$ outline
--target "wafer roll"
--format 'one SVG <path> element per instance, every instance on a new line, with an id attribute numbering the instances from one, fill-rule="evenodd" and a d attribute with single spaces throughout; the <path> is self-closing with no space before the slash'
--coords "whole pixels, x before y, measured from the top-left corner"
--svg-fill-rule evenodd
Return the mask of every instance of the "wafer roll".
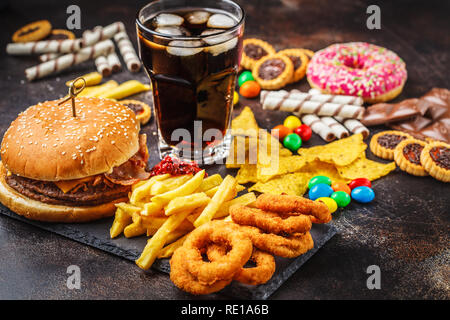
<path id="1" fill-rule="evenodd" d="M 296 89 L 289 91 L 284 90 L 274 91 L 261 91 L 260 98 L 262 104 L 266 98 L 296 99 L 303 101 L 312 101 L 351 105 L 357 105 L 359 106 L 363 104 L 363 99 L 359 97 L 338 95 L 322 94 L 320 90 L 312 89 L 307 93 L 301 91 Z"/>
<path id="2" fill-rule="evenodd" d="M 120 71 L 121 67 L 121 63 L 116 53 L 114 51 L 107 55 L 107 57 L 108 63 L 112 70 L 112 72 L 116 72 Z"/>
<path id="3" fill-rule="evenodd" d="M 43 54 L 39 56 L 39 60 L 42 62 L 44 62 L 52 60 L 60 56 L 62 54 L 56 53 L 45 53 L 47 54 Z"/>
<path id="4" fill-rule="evenodd" d="M 346 118 L 352 118 L 361 119 L 363 116 L 364 108 L 359 106 L 331 103 L 327 103 L 315 101 L 309 101 L 294 99 L 266 96 L 262 105 L 263 109 L 272 110 L 279 110 L 296 113 L 297 114 L 313 114 L 321 116 L 340 116 Z"/>
<path id="5" fill-rule="evenodd" d="M 331 117 L 321 117 L 320 120 L 329 127 L 335 136 L 339 139 L 341 139 L 349 136 L 349 131 L 340 123 L 333 118 Z"/>
<path id="6" fill-rule="evenodd" d="M 9 43 L 6 48 L 7 53 L 11 55 L 28 55 L 48 53 L 71 53 L 79 51 L 81 47 L 81 39 L 69 39 L 65 40 L 47 40 L 34 42 L 18 43 Z"/>
<path id="7" fill-rule="evenodd" d="M 308 114 L 306 115 L 305 115 L 301 118 L 302 122 L 309 126 L 313 132 L 317 134 L 324 140 L 328 142 L 333 141 L 336 137 L 335 135 L 332 131 L 330 127 L 329 127 L 323 122 L 321 120 L 318 116 L 312 114 Z"/>
<path id="8" fill-rule="evenodd" d="M 351 132 L 355 134 L 361 133 L 362 134 L 364 139 L 368 137 L 370 132 L 368 128 L 363 125 L 360 121 L 353 119 L 345 119 L 341 117 L 335 117 L 336 120 L 340 122 Z"/>
<path id="9" fill-rule="evenodd" d="M 72 66 L 108 53 L 114 49 L 114 43 L 110 40 L 106 40 L 101 42 L 100 42 L 91 47 L 87 47 L 82 49 L 76 53 L 72 53 L 61 56 L 53 60 L 48 61 L 27 69 L 25 71 L 26 76 L 29 81 L 37 79 L 42 78 L 48 75 L 59 72 Z"/>
<path id="10" fill-rule="evenodd" d="M 112 69 L 107 60 L 106 56 L 102 55 L 100 56 L 98 56 L 95 60 L 95 64 L 98 72 L 104 77 L 110 76 L 112 72 Z"/>
<path id="11" fill-rule="evenodd" d="M 141 63 L 128 36 L 125 31 L 117 33 L 114 37 L 124 61 L 129 71 L 134 72 L 140 71 Z"/>
<path id="12" fill-rule="evenodd" d="M 87 47 L 92 45 L 100 41 L 112 38 L 116 34 L 121 31 L 125 31 L 125 25 L 121 22 L 116 22 L 104 27 L 98 26 L 91 30 L 87 30 L 83 33 L 82 38 L 82 43 L 83 47 Z"/>

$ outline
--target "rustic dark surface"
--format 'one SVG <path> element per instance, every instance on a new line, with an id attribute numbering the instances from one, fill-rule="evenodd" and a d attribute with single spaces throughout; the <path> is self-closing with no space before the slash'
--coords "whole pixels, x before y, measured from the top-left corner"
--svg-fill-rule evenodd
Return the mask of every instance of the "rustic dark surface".
<path id="1" fill-rule="evenodd" d="M 450 205 L 450 187 L 429 177 L 421 178 L 411 176 L 397 170 L 388 176 L 374 182 L 376 200 L 368 205 L 352 204 L 344 210 L 334 215 L 333 223 L 339 232 L 273 295 L 271 299 L 412 299 L 416 298 L 450 299 L 449 211 Z M 365 41 L 384 46 L 398 53 L 406 62 L 409 75 L 404 91 L 396 100 L 420 96 L 433 87 L 449 87 L 448 62 L 450 47 L 448 33 L 450 26 L 448 15 L 450 7 L 447 1 L 393 1 L 378 3 L 381 9 L 382 29 L 370 31 L 366 27 L 366 7 L 374 1 L 347 1 L 287 0 L 283 2 L 300 3 L 299 7 L 289 7 L 276 0 L 262 1 L 241 1 L 247 13 L 246 36 L 262 38 L 270 42 L 278 49 L 293 47 L 304 47 L 317 50 L 335 42 Z M 143 272 L 130 262 L 7 217 L 0 216 L 0 298 L 85 299 L 211 299 L 210 296 L 197 298 L 176 289 L 165 274 L 155 271 Z M 36 60 L 30 57 L 19 58 L 7 56 L 2 48 L 0 70 L 0 132 L 1 136 L 20 111 L 37 102 L 57 98 L 66 93 L 65 81 L 93 70 L 92 62 L 85 63 L 61 74 L 27 84 L 24 75 L 24 69 L 35 64 Z M 66 7 L 73 1 L 59 1 L 56 6 L 49 1 L 11 1 L 11 5 L 0 11 L 2 24 L 1 43 L 8 43 L 13 32 L 25 23 L 40 19 L 49 19 L 56 28 L 63 28 L 66 20 Z M 146 2 L 92 1 L 79 1 L 82 12 L 82 28 L 86 29 L 120 20 L 124 21 L 130 35 L 134 37 L 134 19 L 136 11 Z M 238 114 L 244 105 L 251 105 L 262 128 L 270 128 L 282 122 L 286 113 L 262 111 L 257 101 L 243 99 L 234 112 Z M 82 290 L 69 290 L 66 286 L 68 265 L 79 265 L 82 276 Z M 381 290 L 370 290 L 366 288 L 367 266 L 376 264 L 381 268 Z M 150 136 L 151 165 L 158 161 L 154 146 L 154 120 L 142 130 Z M 126 70 L 111 77 L 118 81 L 136 79 L 147 82 L 146 73 L 131 74 Z M 292 86 L 306 91 L 309 87 L 304 80 Z M 323 143 L 316 135 L 305 147 Z M 222 168 L 207 168 L 211 171 L 226 172 Z M 215 294 L 214 299 L 225 299 L 223 294 Z M 149 100 L 149 93 L 138 97 Z M 375 159 L 368 150 L 368 158 Z M 386 128 L 378 127 L 372 133 Z"/>

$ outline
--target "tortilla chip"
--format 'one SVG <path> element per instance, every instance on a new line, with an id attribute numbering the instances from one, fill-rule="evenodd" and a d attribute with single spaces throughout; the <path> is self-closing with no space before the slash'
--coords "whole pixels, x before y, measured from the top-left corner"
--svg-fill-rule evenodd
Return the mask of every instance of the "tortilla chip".
<path id="1" fill-rule="evenodd" d="M 237 183 L 241 184 L 245 184 L 251 182 L 255 183 L 256 181 L 257 183 L 256 172 L 256 165 L 252 164 L 245 164 L 240 167 L 236 177 Z"/>
<path id="2" fill-rule="evenodd" d="M 266 182 L 272 178 L 279 176 L 284 174 L 297 172 L 307 164 L 308 157 L 293 155 L 294 156 L 283 157 L 279 157 L 271 161 L 269 165 L 264 165 L 258 164 L 257 169 L 257 177 L 258 181 Z"/>
<path id="3" fill-rule="evenodd" d="M 307 188 L 307 184 L 309 179 L 302 173 L 291 173 L 293 174 L 288 174 L 278 177 L 272 179 L 266 182 L 258 182 L 251 187 L 248 191 L 257 191 L 263 193 L 281 194 L 283 193 L 291 195 L 296 195 L 301 196 L 306 192 Z"/>
<path id="4" fill-rule="evenodd" d="M 382 177 L 388 174 L 396 168 L 395 162 L 391 162 L 386 164 L 374 161 L 367 159 L 364 154 L 356 160 L 350 164 L 346 166 L 337 166 L 337 169 L 341 177 L 351 180 L 362 177 L 368 179 L 372 181 Z"/>
<path id="5" fill-rule="evenodd" d="M 308 180 L 315 176 L 326 176 L 330 178 L 332 182 L 342 182 L 347 183 L 351 180 L 345 178 L 340 175 L 334 164 L 332 164 L 318 160 L 316 160 L 305 164 L 299 171 L 299 173 L 303 173 L 307 176 Z"/>

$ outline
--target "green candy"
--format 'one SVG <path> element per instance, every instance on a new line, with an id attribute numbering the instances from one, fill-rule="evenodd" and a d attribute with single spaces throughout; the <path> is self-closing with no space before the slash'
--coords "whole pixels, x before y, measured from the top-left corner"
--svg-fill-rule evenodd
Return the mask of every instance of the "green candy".
<path id="1" fill-rule="evenodd" d="M 293 152 L 295 152 L 301 147 L 302 143 L 300 136 L 295 133 L 292 133 L 288 135 L 283 139 L 283 145 L 287 148 Z"/>
<path id="2" fill-rule="evenodd" d="M 252 72 L 248 71 L 243 71 L 238 78 L 238 85 L 241 86 L 246 82 L 249 81 L 253 81 L 255 80 L 252 74 Z"/>
<path id="3" fill-rule="evenodd" d="M 337 203 L 338 207 L 345 207 L 351 202 L 351 198 L 350 195 L 343 191 L 337 191 L 333 193 L 332 193 L 330 197 L 331 198 Z"/>
<path id="4" fill-rule="evenodd" d="M 332 183 L 330 178 L 325 176 L 316 176 L 312 178 L 311 178 L 308 183 L 308 188 L 311 189 L 314 185 L 322 183 L 323 184 L 331 185 L 331 183 Z"/>

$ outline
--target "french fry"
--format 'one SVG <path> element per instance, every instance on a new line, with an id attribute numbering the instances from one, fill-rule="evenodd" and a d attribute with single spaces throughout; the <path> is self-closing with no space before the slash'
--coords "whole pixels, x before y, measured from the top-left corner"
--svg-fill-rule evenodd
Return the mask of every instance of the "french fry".
<path id="1" fill-rule="evenodd" d="M 140 222 L 143 227 L 150 230 L 155 229 L 159 229 L 168 219 L 169 218 L 165 216 L 163 217 L 149 217 L 151 218 L 143 217 L 138 217 L 141 219 Z M 191 222 L 187 220 L 183 221 L 182 221 L 178 227 L 178 230 L 184 230 L 182 231 L 188 230 L 192 230 L 193 226 Z"/>
<path id="2" fill-rule="evenodd" d="M 115 218 L 111 228 L 110 229 L 110 237 L 113 238 L 117 237 L 119 235 L 124 231 L 125 227 L 132 223 L 132 219 L 130 215 L 122 210 L 121 208 L 117 208 L 115 215 Z"/>
<path id="3" fill-rule="evenodd" d="M 121 209 L 121 210 L 130 214 L 131 216 L 133 213 L 137 213 L 141 211 L 143 209 L 139 206 L 136 206 L 128 203 L 122 202 L 116 204 L 116 207 Z"/>
<path id="4" fill-rule="evenodd" d="M 107 91 L 115 88 L 119 86 L 120 85 L 116 82 L 118 81 L 111 80 L 99 85 L 90 87 L 86 87 L 83 91 L 78 94 L 78 96 L 89 97 L 95 97 L 100 94 Z"/>
<path id="5" fill-rule="evenodd" d="M 167 204 L 173 199 L 177 197 L 188 195 L 194 192 L 201 184 L 203 180 L 205 174 L 205 170 L 201 170 L 195 174 L 192 178 L 182 185 L 175 189 L 159 195 L 157 195 L 152 198 L 152 202 L 157 203 L 163 205 L 163 206 Z"/>
<path id="6" fill-rule="evenodd" d="M 167 258 L 171 257 L 174 251 L 178 248 L 182 246 L 184 242 L 188 235 L 189 234 L 187 234 L 182 237 L 161 249 L 161 250 L 158 255 L 158 258 Z"/>
<path id="7" fill-rule="evenodd" d="M 141 225 L 140 218 L 138 219 L 133 221 L 133 223 L 125 227 L 124 231 L 124 235 L 127 239 L 128 238 L 139 236 L 145 234 L 146 234 L 147 229 Z"/>
<path id="8" fill-rule="evenodd" d="M 160 181 L 155 182 L 151 188 L 150 193 L 152 195 L 156 195 L 164 193 L 177 188 L 192 178 L 192 175 L 180 175 L 182 176 L 171 177 L 167 179 Z"/>
<path id="9" fill-rule="evenodd" d="M 147 243 L 140 257 L 136 260 L 136 264 L 142 269 L 146 270 L 151 267 L 151 266 L 157 257 L 160 251 L 164 246 L 170 233 L 174 231 L 185 219 L 191 212 L 187 210 L 181 213 L 170 216 Z"/>
<path id="10" fill-rule="evenodd" d="M 219 174 L 215 174 L 204 178 L 204 179 L 199 189 L 202 192 L 204 192 L 218 186 L 222 183 L 223 179 Z"/>
<path id="11" fill-rule="evenodd" d="M 194 223 L 194 226 L 197 227 L 211 220 L 220 207 L 225 201 L 230 200 L 235 196 L 236 192 L 236 181 L 234 177 L 229 175 L 225 177 L 225 178 L 214 195 L 211 200 Z"/>
<path id="12" fill-rule="evenodd" d="M 169 178 L 170 176 L 169 174 L 166 174 L 162 175 L 157 175 L 151 178 L 144 183 L 142 184 L 133 191 L 130 198 L 130 204 L 134 204 L 138 203 L 141 199 L 148 195 L 152 186 L 155 182 L 163 180 Z"/>
<path id="13" fill-rule="evenodd" d="M 80 76 L 85 80 L 86 84 L 86 88 L 87 87 L 99 84 L 102 80 L 102 75 L 98 72 L 93 72 Z M 66 82 L 66 86 L 70 86 L 74 80 L 71 80 Z M 81 84 L 75 84 L 76 89 L 81 88 L 82 84 L 79 82 L 77 82 Z"/>
<path id="14" fill-rule="evenodd" d="M 195 193 L 189 195 L 175 198 L 171 200 L 165 208 L 164 212 L 166 216 L 169 216 L 183 211 L 188 210 L 192 211 L 193 209 L 207 205 L 211 199 L 204 193 Z"/>
<path id="15" fill-rule="evenodd" d="M 144 204 L 143 209 L 141 212 L 142 216 L 152 216 L 156 217 L 159 216 L 164 215 L 163 210 L 163 205 L 159 203 L 150 202 Z"/>
<path id="16" fill-rule="evenodd" d="M 216 186 L 210 189 L 205 191 L 206 195 L 211 198 L 212 198 L 217 191 L 219 187 L 220 186 Z M 245 187 L 243 185 L 237 184 L 236 187 L 236 191 L 234 195 L 230 195 L 230 199 L 227 200 L 230 200 L 237 195 L 238 192 L 245 190 Z"/>
<path id="17" fill-rule="evenodd" d="M 150 90 L 151 88 L 150 86 L 142 83 L 136 80 L 130 80 L 122 83 L 118 86 L 100 94 L 96 95 L 97 97 L 102 98 L 114 99 L 118 100 L 141 92 Z"/>

